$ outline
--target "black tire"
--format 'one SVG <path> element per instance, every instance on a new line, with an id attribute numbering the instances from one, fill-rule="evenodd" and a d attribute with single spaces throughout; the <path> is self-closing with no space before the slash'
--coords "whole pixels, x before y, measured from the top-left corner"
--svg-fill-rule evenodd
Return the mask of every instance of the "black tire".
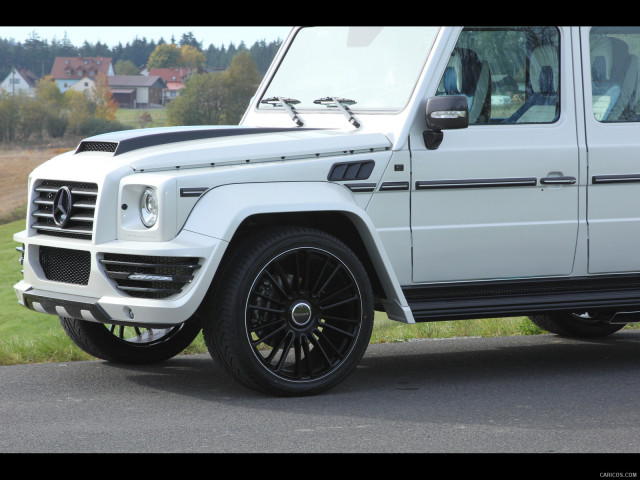
<path id="1" fill-rule="evenodd" d="M 373 294 L 367 273 L 356 255 L 344 243 L 322 231 L 299 227 L 283 227 L 263 231 L 250 237 L 233 252 L 212 295 L 209 307 L 203 314 L 203 332 L 205 341 L 212 356 L 232 377 L 249 388 L 272 394 L 287 396 L 316 394 L 329 389 L 345 379 L 357 365 L 368 346 L 373 325 Z"/>
<path id="2" fill-rule="evenodd" d="M 115 325 L 109 325 L 66 317 L 59 317 L 63 328 L 72 341 L 81 349 L 87 353 L 97 358 L 116 363 L 129 364 L 147 364 L 161 362 L 177 355 L 189 346 L 201 330 L 199 318 L 193 318 L 181 324 L 161 329 L 156 329 L 137 327 L 127 327 Z"/>
<path id="3" fill-rule="evenodd" d="M 623 328 L 626 324 L 613 324 L 608 322 L 612 317 L 614 313 L 585 313 L 559 313 L 541 314 L 529 316 L 529 319 L 536 325 L 542 329 L 561 336 L 576 338 L 594 338 L 608 336 L 618 331 Z"/>

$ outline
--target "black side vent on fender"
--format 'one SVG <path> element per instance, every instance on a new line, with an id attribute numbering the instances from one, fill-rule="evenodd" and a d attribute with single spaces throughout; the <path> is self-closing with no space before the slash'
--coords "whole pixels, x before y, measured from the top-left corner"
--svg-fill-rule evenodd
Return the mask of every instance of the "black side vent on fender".
<path id="1" fill-rule="evenodd" d="M 364 161 L 350 162 L 338 163 L 333 165 L 329 173 L 328 178 L 329 181 L 358 180 L 363 180 L 369 178 L 376 163 L 372 160 L 366 160 Z"/>

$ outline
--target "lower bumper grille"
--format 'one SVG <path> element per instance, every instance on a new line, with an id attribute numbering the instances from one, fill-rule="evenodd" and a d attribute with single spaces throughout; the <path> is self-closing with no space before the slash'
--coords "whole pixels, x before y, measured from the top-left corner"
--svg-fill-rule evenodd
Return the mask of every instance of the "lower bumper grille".
<path id="1" fill-rule="evenodd" d="M 158 299 L 167 297 L 181 292 L 184 287 L 193 280 L 194 272 L 200 268 L 198 258 L 184 257 L 143 256 L 105 253 L 100 262 L 105 268 L 107 277 L 115 281 L 118 289 L 133 297 Z"/>
<path id="2" fill-rule="evenodd" d="M 90 252 L 86 251 L 41 246 L 39 249 L 39 258 L 40 264 L 45 276 L 49 280 L 59 282 L 83 285 L 88 285 L 89 277 L 91 270 L 91 263 Z"/>

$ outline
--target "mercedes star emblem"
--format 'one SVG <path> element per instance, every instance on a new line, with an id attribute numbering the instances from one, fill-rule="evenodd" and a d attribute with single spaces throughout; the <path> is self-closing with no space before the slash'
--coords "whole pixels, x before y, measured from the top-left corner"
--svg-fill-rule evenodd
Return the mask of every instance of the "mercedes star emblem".
<path id="1" fill-rule="evenodd" d="M 72 204 L 72 198 L 70 189 L 64 185 L 63 187 L 59 188 L 55 195 L 53 202 L 53 219 L 56 225 L 63 229 L 66 226 L 71 216 Z"/>

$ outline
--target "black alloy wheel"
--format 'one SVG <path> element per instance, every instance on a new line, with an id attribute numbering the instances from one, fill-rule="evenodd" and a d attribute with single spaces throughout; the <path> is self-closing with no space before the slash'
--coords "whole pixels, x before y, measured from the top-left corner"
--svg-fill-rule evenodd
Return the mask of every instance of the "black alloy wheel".
<path id="1" fill-rule="evenodd" d="M 210 352 L 232 377 L 250 388 L 279 395 L 308 395 L 327 390 L 343 380 L 357 365 L 368 345 L 373 324 L 373 295 L 366 271 L 355 254 L 339 240 L 321 231 L 300 227 L 281 227 L 259 232 L 237 247 L 227 263 L 213 296 L 208 318 L 203 323 L 203 333 Z"/>

